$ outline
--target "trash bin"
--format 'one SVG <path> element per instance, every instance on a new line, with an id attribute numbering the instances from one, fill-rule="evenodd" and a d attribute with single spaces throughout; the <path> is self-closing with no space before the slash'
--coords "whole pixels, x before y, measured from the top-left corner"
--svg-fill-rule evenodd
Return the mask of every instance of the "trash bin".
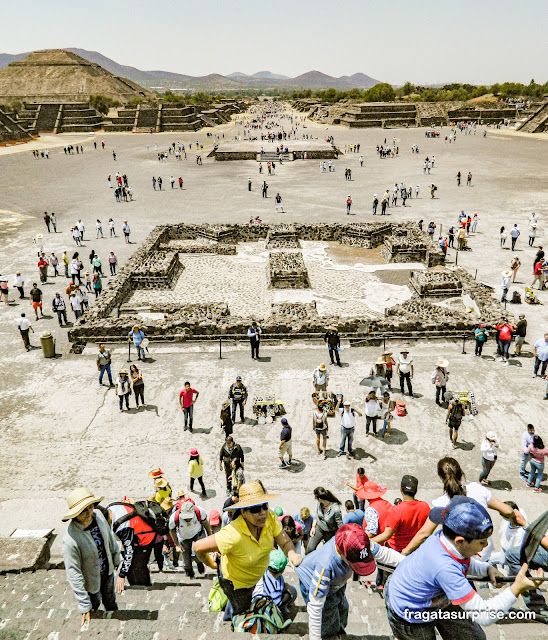
<path id="1" fill-rule="evenodd" d="M 51 358 L 55 356 L 55 345 L 53 336 L 48 332 L 46 332 L 41 335 L 40 339 L 43 352 L 44 358 Z"/>

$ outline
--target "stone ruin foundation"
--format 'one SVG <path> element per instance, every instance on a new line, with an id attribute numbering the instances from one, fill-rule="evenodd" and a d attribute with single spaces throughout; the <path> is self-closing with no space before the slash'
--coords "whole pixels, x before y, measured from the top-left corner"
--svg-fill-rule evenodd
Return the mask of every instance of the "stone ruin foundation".
<path id="1" fill-rule="evenodd" d="M 265 336 L 282 338 L 322 336 L 328 326 L 335 325 L 343 336 L 360 339 L 378 336 L 426 337 L 430 335 L 456 336 L 456 332 L 473 330 L 479 318 L 488 323 L 496 322 L 503 314 L 509 316 L 494 297 L 490 288 L 476 281 L 462 268 L 413 272 L 411 286 L 415 296 L 403 304 L 386 309 L 385 314 L 372 319 L 365 315 L 346 316 L 318 314 L 315 302 L 287 302 L 271 305 L 270 314 L 260 318 L 255 314 L 233 315 L 225 301 L 219 298 L 197 304 L 156 303 L 140 310 L 131 300 L 133 292 L 140 290 L 171 290 L 185 274 L 179 253 L 236 253 L 237 243 L 263 241 L 270 248 L 283 245 L 283 251 L 270 251 L 264 286 L 283 287 L 298 288 L 311 286 L 301 251 L 291 251 L 292 245 L 305 241 L 335 242 L 370 248 L 382 246 L 381 254 L 387 262 L 419 261 L 428 266 L 444 264 L 444 254 L 415 223 L 384 222 L 352 224 L 330 223 L 268 225 L 264 224 L 234 224 L 230 225 L 178 224 L 157 226 L 119 272 L 118 277 L 109 281 L 98 300 L 69 330 L 69 339 L 77 352 L 85 342 L 122 341 L 133 325 L 138 323 L 152 341 L 178 341 L 214 339 L 223 336 L 243 340 L 253 319 L 259 321 Z M 480 312 L 475 316 L 427 302 L 424 297 L 458 294 L 458 290 L 470 296 Z"/>
<path id="2" fill-rule="evenodd" d="M 459 277 L 455 272 L 444 269 L 445 270 L 419 271 L 415 271 L 411 272 L 410 285 L 420 297 L 458 297 L 462 295 L 462 284 Z"/>
<path id="3" fill-rule="evenodd" d="M 311 287 L 305 263 L 301 252 L 289 252 L 279 251 L 269 253 L 269 268 L 270 286 L 277 288 L 286 288 L 299 289 Z"/>

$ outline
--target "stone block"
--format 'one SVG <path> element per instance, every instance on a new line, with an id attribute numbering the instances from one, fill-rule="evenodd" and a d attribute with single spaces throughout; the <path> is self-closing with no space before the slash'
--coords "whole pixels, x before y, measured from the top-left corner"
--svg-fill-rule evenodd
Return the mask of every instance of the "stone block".
<path id="1" fill-rule="evenodd" d="M 38 569 L 47 567 L 50 555 L 48 539 L 43 538 L 0 538 L 0 575 L 11 572 L 32 571 Z"/>

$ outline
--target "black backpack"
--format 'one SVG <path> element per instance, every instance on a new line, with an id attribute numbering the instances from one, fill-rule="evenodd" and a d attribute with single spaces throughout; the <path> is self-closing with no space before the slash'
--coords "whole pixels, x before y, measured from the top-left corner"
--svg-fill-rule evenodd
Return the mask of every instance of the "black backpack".
<path id="1" fill-rule="evenodd" d="M 512 296 L 511 303 L 516 304 L 521 304 L 521 294 L 517 291 L 514 290 Z"/>
<path id="2" fill-rule="evenodd" d="M 125 503 L 114 503 L 132 507 L 133 511 L 129 512 L 113 523 L 113 530 L 115 534 L 118 528 L 124 523 L 136 516 L 141 517 L 158 535 L 167 535 L 169 531 L 169 516 L 157 502 L 149 500 L 137 501 L 129 505 Z"/>

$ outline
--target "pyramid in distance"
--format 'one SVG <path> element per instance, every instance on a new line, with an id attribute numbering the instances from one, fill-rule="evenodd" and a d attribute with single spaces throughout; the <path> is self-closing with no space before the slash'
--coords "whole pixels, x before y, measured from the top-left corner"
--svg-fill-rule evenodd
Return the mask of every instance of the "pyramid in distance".
<path id="1" fill-rule="evenodd" d="M 61 49 L 51 49 L 33 52 L 23 59 L 12 63 L 0 70 L 0 103 L 12 103 L 16 100 L 30 102 L 51 102 L 55 103 L 72 102 L 87 102 L 91 94 L 101 94 L 125 104 L 134 98 L 146 98 L 152 96 L 147 90 L 128 79 L 115 76 L 97 64 L 90 62 L 71 52 Z"/>

